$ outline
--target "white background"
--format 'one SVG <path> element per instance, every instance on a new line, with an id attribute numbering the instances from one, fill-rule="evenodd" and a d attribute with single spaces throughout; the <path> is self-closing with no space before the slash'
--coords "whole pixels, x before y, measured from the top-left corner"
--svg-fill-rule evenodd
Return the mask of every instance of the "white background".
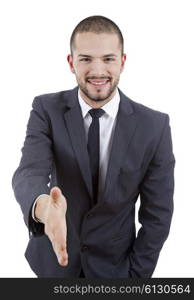
<path id="1" fill-rule="evenodd" d="M 28 241 L 28 231 L 24 224 L 20 208 L 14 197 L 11 185 L 11 178 L 18 165 L 25 136 L 26 126 L 31 108 L 32 100 L 36 95 L 73 88 L 76 84 L 73 74 L 69 70 L 66 57 L 69 52 L 69 39 L 72 31 L 79 21 L 90 15 L 99 14 L 104 15 L 114 20 L 119 26 L 124 35 L 127 58 L 126 66 L 119 85 L 123 92 L 135 101 L 169 114 L 172 133 L 174 153 L 176 158 L 175 179 L 175 192 L 174 196 L 175 208 L 170 234 L 163 248 L 156 268 L 153 277 L 194 277 L 194 245 L 193 241 L 194 199 L 193 193 L 194 183 L 194 110 L 194 16 L 194 1 L 184 0 L 121 0 L 117 1 L 109 0 L 88 1 L 44 0 L 22 0 L 12 1 L 0 1 L 0 82 L 1 86 L 0 95 L 0 136 L 1 140 L 0 171 L 1 194 L 0 213 L 0 277 L 35 277 L 23 255 Z"/>

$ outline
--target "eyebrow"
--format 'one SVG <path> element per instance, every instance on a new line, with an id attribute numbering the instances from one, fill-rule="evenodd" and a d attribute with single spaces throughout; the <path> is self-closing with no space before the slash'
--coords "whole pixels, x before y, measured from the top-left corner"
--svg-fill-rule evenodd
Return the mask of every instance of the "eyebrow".
<path id="1" fill-rule="evenodd" d="M 113 57 L 117 57 L 117 55 L 110 53 L 112 54 L 107 54 L 102 57 L 106 58 L 104 57 L 111 57 L 109 56 Z M 90 58 L 93 56 L 83 54 L 79 54 L 78 57 L 86 57 Z"/>

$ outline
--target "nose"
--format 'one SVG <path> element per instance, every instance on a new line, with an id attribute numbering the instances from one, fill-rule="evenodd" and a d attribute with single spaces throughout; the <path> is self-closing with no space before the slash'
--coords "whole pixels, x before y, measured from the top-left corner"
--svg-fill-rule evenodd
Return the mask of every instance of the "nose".
<path id="1" fill-rule="evenodd" d="M 105 76 L 106 72 L 105 71 L 105 64 L 100 60 L 96 60 L 92 62 L 90 66 L 90 71 L 93 75 L 94 76 L 100 77 L 101 76 Z"/>

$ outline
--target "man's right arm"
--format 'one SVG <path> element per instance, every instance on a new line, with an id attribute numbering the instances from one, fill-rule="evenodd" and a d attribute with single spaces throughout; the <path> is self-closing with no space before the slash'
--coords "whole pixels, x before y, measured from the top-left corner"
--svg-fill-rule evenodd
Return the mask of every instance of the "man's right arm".
<path id="1" fill-rule="evenodd" d="M 49 185 L 50 181 L 50 174 L 52 173 L 53 161 L 52 140 L 49 119 L 44 109 L 41 101 L 41 97 L 36 97 L 33 102 L 29 120 L 27 126 L 26 136 L 23 148 L 22 149 L 22 155 L 20 163 L 12 178 L 12 184 L 16 200 L 17 200 L 23 213 L 25 223 L 29 230 L 30 234 L 37 236 L 44 234 L 44 224 L 35 222 L 32 216 L 32 207 L 34 202 L 39 195 L 45 194 L 49 195 L 50 191 Z"/>
<path id="2" fill-rule="evenodd" d="M 67 265 L 68 259 L 66 240 L 67 227 L 66 226 L 66 214 L 67 204 L 65 198 L 58 187 L 55 187 L 50 190 L 49 185 L 54 161 L 52 148 L 52 138 L 48 116 L 42 105 L 41 98 L 37 97 L 33 101 L 31 114 L 27 126 L 26 137 L 22 151 L 22 155 L 20 163 L 12 178 L 12 185 L 16 199 L 20 205 L 22 210 L 25 222 L 29 230 L 30 235 L 39 236 L 45 234 L 47 235 L 51 242 L 59 263 L 63 266 Z M 34 216 L 41 221 L 37 223 L 32 216 L 32 209 L 34 209 Z"/>

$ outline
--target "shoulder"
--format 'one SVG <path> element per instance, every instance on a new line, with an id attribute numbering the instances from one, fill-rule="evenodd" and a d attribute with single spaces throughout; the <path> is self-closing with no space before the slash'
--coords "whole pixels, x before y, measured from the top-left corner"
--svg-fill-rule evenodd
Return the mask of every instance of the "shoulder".
<path id="1" fill-rule="evenodd" d="M 151 131 L 160 129 L 164 127 L 167 121 L 168 123 L 169 121 L 169 115 L 165 112 L 159 111 L 144 105 L 131 99 L 125 95 L 121 92 L 121 99 L 131 107 L 131 110 L 138 122 L 139 126 L 143 128 Z"/>
<path id="2" fill-rule="evenodd" d="M 59 91 L 60 92 L 42 94 L 35 97 L 32 104 L 32 108 L 37 111 L 40 112 L 45 113 L 49 115 L 52 115 L 57 113 L 61 113 L 65 111 L 67 107 L 72 105 L 78 101 L 77 92 L 78 92 L 78 88 L 77 87 L 71 90 Z"/>
<path id="3" fill-rule="evenodd" d="M 51 93 L 47 93 L 39 95 L 34 98 L 35 102 L 40 102 L 44 105 L 48 105 L 53 103 L 57 103 L 61 101 L 66 102 L 71 96 L 72 98 L 73 93 L 75 93 L 75 89 L 71 89 L 69 90 L 62 91 Z"/>
<path id="4" fill-rule="evenodd" d="M 128 100 L 130 101 L 134 111 L 138 116 L 140 118 L 143 120 L 145 119 L 145 121 L 161 122 L 167 118 L 169 117 L 167 113 L 157 110 L 154 109 L 137 102 L 134 101 L 130 99 Z"/>

